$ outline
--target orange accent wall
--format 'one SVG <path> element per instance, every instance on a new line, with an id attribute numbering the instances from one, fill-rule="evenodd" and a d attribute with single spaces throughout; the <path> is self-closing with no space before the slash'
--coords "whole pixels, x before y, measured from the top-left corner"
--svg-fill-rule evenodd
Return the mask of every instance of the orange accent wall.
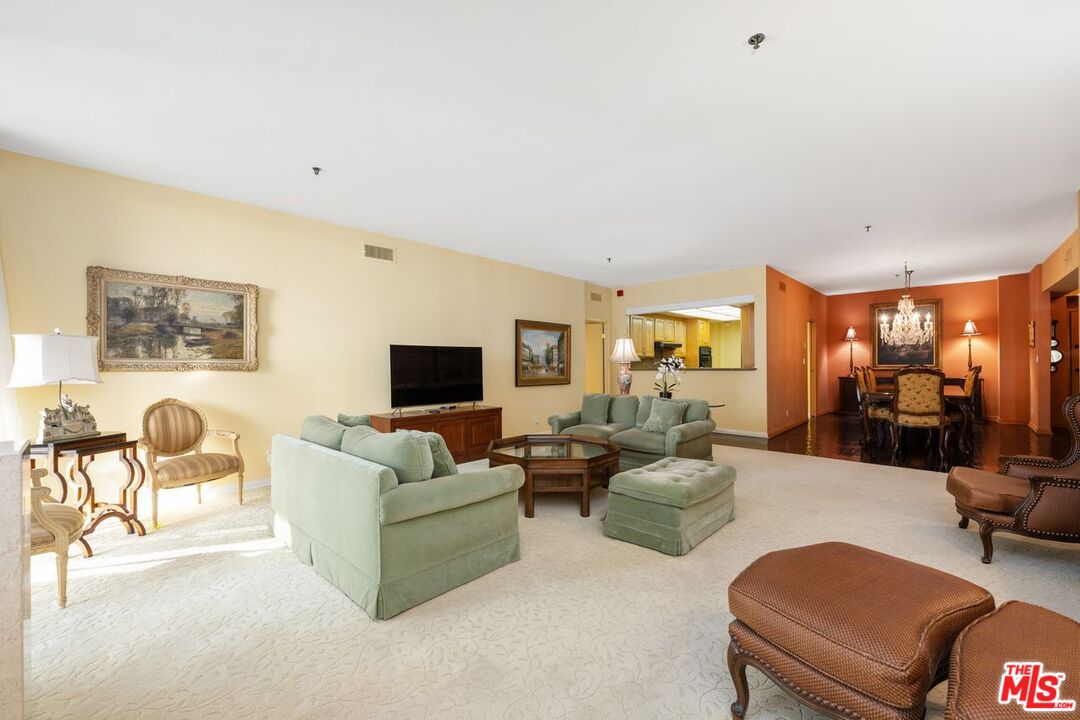
<path id="1" fill-rule="evenodd" d="M 807 321 L 815 322 L 817 387 L 815 415 L 832 408 L 829 402 L 829 380 L 827 318 L 827 297 L 806 285 L 770 267 L 766 267 L 767 361 L 767 432 L 771 436 L 805 422 L 808 416 L 807 367 L 804 361 L 807 356 Z"/>
<path id="2" fill-rule="evenodd" d="M 940 298 L 942 302 L 942 369 L 948 377 L 961 377 L 967 370 L 967 339 L 960 336 L 966 320 L 973 319 L 982 335 L 972 338 L 973 363 L 983 367 L 984 411 L 988 419 L 997 419 L 999 415 L 999 337 L 998 333 L 999 305 L 998 279 L 975 282 L 916 287 L 911 289 L 911 295 L 917 301 Z M 828 408 L 835 409 L 839 401 L 839 384 L 837 378 L 849 374 L 848 343 L 843 339 L 849 326 L 854 325 L 858 338 L 854 345 L 855 366 L 871 364 L 869 307 L 872 303 L 897 302 L 904 290 L 898 289 L 827 296 L 828 371 Z"/>
<path id="3" fill-rule="evenodd" d="M 1028 426 L 1037 433 L 1051 433 L 1051 374 L 1049 368 L 1049 351 L 1051 310 L 1049 292 L 1043 290 L 1042 265 L 1035 267 L 1028 276 L 1028 319 L 1035 323 L 1036 344 L 1034 348 L 1029 347 L 1029 386 L 1030 408 Z"/>
<path id="4" fill-rule="evenodd" d="M 1031 416 L 1028 330 L 1029 312 L 1029 291 L 1030 273 L 1003 276 L 998 278 L 998 299 L 999 337 L 998 355 L 999 365 L 999 422 L 1014 424 L 1028 424 Z"/>

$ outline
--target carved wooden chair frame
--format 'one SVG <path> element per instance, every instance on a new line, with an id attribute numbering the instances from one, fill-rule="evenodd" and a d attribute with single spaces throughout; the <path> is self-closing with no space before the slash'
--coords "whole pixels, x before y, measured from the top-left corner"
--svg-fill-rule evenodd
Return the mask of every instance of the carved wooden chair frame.
<path id="1" fill-rule="evenodd" d="M 951 423 L 946 413 L 946 402 L 944 394 L 945 375 L 943 371 L 923 366 L 914 366 L 897 370 L 894 376 L 894 384 L 895 390 L 892 409 L 893 453 L 893 464 L 899 464 L 900 436 L 900 428 L 906 427 L 929 430 L 939 430 L 939 452 L 941 469 L 946 469 L 947 443 L 950 431 Z M 900 411 L 899 406 L 902 394 L 901 379 L 908 375 L 929 375 L 937 378 L 938 411 L 934 412 Z M 926 417 L 937 417 L 937 423 L 932 425 L 923 425 L 907 424 L 900 421 L 900 414 L 911 416 Z"/>
<path id="2" fill-rule="evenodd" d="M 52 536 L 53 540 L 47 543 L 31 544 L 30 555 L 53 552 L 56 556 L 58 603 L 61 608 L 66 607 L 67 595 L 67 582 L 69 547 L 82 536 L 83 526 L 78 527 L 74 532 L 70 532 L 62 526 L 56 523 L 45 508 L 46 504 L 58 502 L 52 498 L 50 489 L 41 483 L 41 479 L 49 474 L 46 468 L 30 469 L 31 485 L 31 518 L 47 530 Z"/>
<path id="3" fill-rule="evenodd" d="M 207 482 L 236 474 L 239 505 L 243 503 L 244 461 L 239 448 L 239 434 L 233 431 L 209 429 L 205 414 L 198 406 L 173 398 L 165 398 L 150 405 L 144 410 L 142 418 L 142 436 L 138 441 L 146 455 L 146 465 L 151 478 L 152 500 L 152 520 L 155 528 L 159 527 L 158 518 L 158 493 L 160 489 L 168 489 L 196 485 L 197 499 L 201 504 L 201 484 Z M 158 477 L 157 462 L 160 458 L 171 458 L 190 454 L 203 454 L 202 445 L 207 436 L 220 437 L 231 441 L 233 454 L 239 461 L 239 468 L 188 477 L 173 481 L 163 481 Z M 149 439 L 149 418 L 154 411 L 164 406 L 179 406 L 192 411 L 199 417 L 201 428 L 197 439 L 185 448 L 170 452 L 163 451 L 155 447 Z"/>

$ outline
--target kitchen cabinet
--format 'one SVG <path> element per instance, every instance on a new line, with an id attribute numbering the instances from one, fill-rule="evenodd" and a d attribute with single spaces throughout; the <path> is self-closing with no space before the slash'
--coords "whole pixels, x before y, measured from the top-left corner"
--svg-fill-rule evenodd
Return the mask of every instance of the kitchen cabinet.
<path id="1" fill-rule="evenodd" d="M 711 345 L 711 326 L 709 320 L 700 319 L 696 320 L 697 328 L 697 342 L 699 346 L 706 346 Z"/>
<path id="2" fill-rule="evenodd" d="M 687 338 L 687 333 L 686 322 L 679 320 L 674 320 L 674 342 L 680 346 L 674 350 L 674 357 L 686 358 Z"/>
<path id="3" fill-rule="evenodd" d="M 657 341 L 656 332 L 656 322 L 654 318 L 644 317 L 644 339 L 645 353 L 638 353 L 642 357 L 653 357 L 655 354 L 655 342 Z"/>
<path id="4" fill-rule="evenodd" d="M 630 336 L 636 353 L 640 357 L 644 356 L 645 339 L 644 328 L 644 318 L 639 316 L 629 316 Z"/>

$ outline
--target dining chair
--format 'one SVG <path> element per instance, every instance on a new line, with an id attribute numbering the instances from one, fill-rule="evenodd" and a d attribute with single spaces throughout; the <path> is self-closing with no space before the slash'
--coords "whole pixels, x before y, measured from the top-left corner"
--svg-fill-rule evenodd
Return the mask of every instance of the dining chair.
<path id="1" fill-rule="evenodd" d="M 30 547 L 31 555 L 49 552 L 55 553 L 58 595 L 58 604 L 63 609 L 67 604 L 67 576 L 69 549 L 82 535 L 85 519 L 82 513 L 74 507 L 59 502 L 52 498 L 50 489 L 41 484 L 41 479 L 49 473 L 45 468 L 35 468 L 30 471 L 31 480 Z"/>
<path id="2" fill-rule="evenodd" d="M 962 407 L 951 407 L 947 409 L 951 422 L 961 427 L 959 437 L 962 450 L 966 452 L 972 452 L 974 448 L 974 437 L 973 422 L 975 395 L 978 385 L 978 380 L 982 370 L 982 365 L 970 368 L 965 376 L 963 390 Z"/>
<path id="3" fill-rule="evenodd" d="M 875 392 L 876 384 L 872 368 L 861 366 L 855 369 L 856 377 L 856 386 L 863 429 L 862 443 L 867 444 L 871 439 L 877 425 L 887 424 L 891 429 L 891 403 L 879 401 L 875 402 L 870 399 L 870 393 Z"/>
<path id="4" fill-rule="evenodd" d="M 895 375 L 895 392 L 892 405 L 893 463 L 899 464 L 901 433 L 902 428 L 924 429 L 932 434 L 935 429 L 939 434 L 940 469 L 945 470 L 947 462 L 947 443 L 951 430 L 956 425 L 946 409 L 944 390 L 945 375 L 942 371 L 925 367 L 907 367 L 897 371 Z"/>
<path id="5" fill-rule="evenodd" d="M 239 447 L 239 434 L 233 431 L 208 429 L 205 414 L 197 406 L 172 398 L 167 398 L 150 405 L 144 412 L 142 422 L 143 436 L 138 442 L 144 449 L 151 479 L 152 499 L 152 519 L 154 527 L 158 528 L 158 490 L 196 485 L 197 499 L 201 504 L 201 484 L 207 482 L 236 474 L 239 504 L 243 505 L 243 483 L 244 463 Z M 232 453 L 204 453 L 201 448 L 207 435 L 232 440 Z"/>

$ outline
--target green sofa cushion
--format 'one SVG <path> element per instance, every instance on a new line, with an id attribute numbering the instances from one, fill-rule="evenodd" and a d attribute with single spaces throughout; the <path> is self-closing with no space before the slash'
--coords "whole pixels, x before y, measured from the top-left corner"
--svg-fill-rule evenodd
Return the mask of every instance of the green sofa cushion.
<path id="1" fill-rule="evenodd" d="M 649 417 L 640 429 L 645 432 L 664 433 L 677 425 L 682 424 L 687 408 L 686 402 L 657 398 L 652 403 Z"/>
<path id="2" fill-rule="evenodd" d="M 611 396 L 607 394 L 599 393 L 597 394 L 585 394 L 582 401 L 581 424 L 590 425 L 604 425 L 608 420 L 608 411 L 611 400 Z"/>
<path id="3" fill-rule="evenodd" d="M 564 428 L 563 433 L 571 435 L 581 435 L 606 439 L 611 437 L 615 433 L 631 428 L 633 426 L 614 423 L 603 424 L 603 425 L 582 424 Z"/>
<path id="4" fill-rule="evenodd" d="M 650 395 L 639 396 L 639 401 L 634 425 L 641 429 L 650 416 L 652 403 L 655 397 Z"/>
<path id="5" fill-rule="evenodd" d="M 408 432 L 381 433 L 369 427 L 361 425 L 346 430 L 341 443 L 341 451 L 389 467 L 394 470 L 399 483 L 419 482 L 430 479 L 435 468 L 429 442 Z"/>
<path id="6" fill-rule="evenodd" d="M 325 447 L 336 450 L 340 450 L 344 433 L 347 427 L 324 416 L 308 416 L 302 423 L 300 434 L 301 439 Z"/>
<path id="7" fill-rule="evenodd" d="M 610 404 L 609 413 L 610 423 L 631 426 L 635 426 L 639 402 L 637 396 L 631 395 L 621 395 L 617 396 L 613 396 Z"/>
<path id="8" fill-rule="evenodd" d="M 406 431 L 421 438 L 428 443 L 433 458 L 433 467 L 432 478 L 438 478 L 459 474 L 458 469 L 443 437 L 439 433 L 413 430 Z"/>
<path id="9" fill-rule="evenodd" d="M 710 415 L 709 401 L 697 399 L 686 399 L 687 407 L 684 419 L 684 422 L 693 422 L 708 419 Z"/>
<path id="10" fill-rule="evenodd" d="M 361 425 L 367 426 L 371 426 L 370 415 L 365 414 L 361 415 L 356 415 L 338 414 L 337 418 L 337 422 L 348 427 L 353 427 Z"/>
<path id="11" fill-rule="evenodd" d="M 666 451 L 666 439 L 664 434 L 647 432 L 636 428 L 632 428 L 616 433 L 610 437 L 611 442 L 618 444 L 620 448 L 634 451 L 638 451 L 655 455 L 664 455 Z"/>
<path id="12" fill-rule="evenodd" d="M 380 497 L 380 523 L 384 526 L 480 502 L 508 493 L 515 493 L 514 506 L 516 506 L 516 493 L 524 483 L 524 472 L 514 464 L 476 471 L 456 477 L 433 478 L 430 482 L 401 485 Z"/>
<path id="13" fill-rule="evenodd" d="M 685 508 L 701 502 L 722 492 L 734 483 L 736 475 L 735 469 L 730 466 L 707 461 L 677 458 L 665 458 L 653 464 L 619 473 L 610 479 L 609 493 L 624 495 L 646 501 L 681 508 Z"/>

